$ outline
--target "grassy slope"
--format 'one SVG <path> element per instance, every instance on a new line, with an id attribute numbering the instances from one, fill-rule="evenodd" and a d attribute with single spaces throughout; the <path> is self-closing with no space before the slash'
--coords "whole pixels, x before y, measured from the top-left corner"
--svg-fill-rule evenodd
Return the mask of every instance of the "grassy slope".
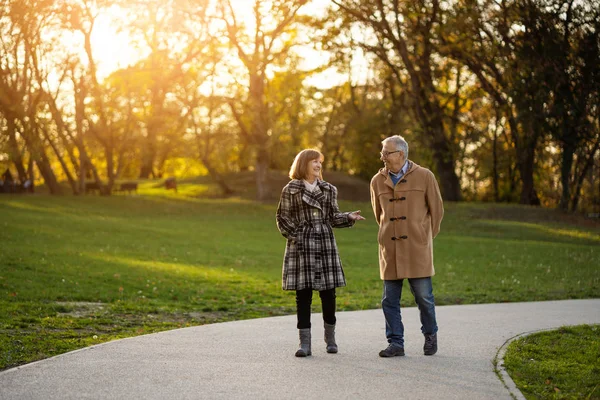
<path id="1" fill-rule="evenodd" d="M 0 196 L 0 315 L 0 369 L 13 366 L 103 341 L 178 327 L 227 320 L 294 313 L 294 294 L 280 290 L 280 271 L 285 241 L 276 230 L 274 219 L 276 205 L 239 200 L 202 200 L 184 196 L 195 188 L 183 185 L 177 195 L 164 196 L 161 189 L 148 188 L 139 196 L 94 197 Z M 564 220 L 554 221 L 555 212 L 522 207 L 448 203 L 441 233 L 435 243 L 436 274 L 434 284 L 437 304 L 453 304 L 597 297 L 600 293 L 598 266 L 600 258 L 600 227 L 583 227 Z M 343 210 L 361 209 L 368 220 L 336 233 L 349 286 L 338 291 L 338 310 L 369 309 L 379 307 L 381 292 L 377 261 L 376 227 L 368 203 L 340 203 Z M 414 305 L 408 290 L 403 295 L 403 305 Z"/>
<path id="2" fill-rule="evenodd" d="M 529 399 L 600 399 L 600 325 L 583 325 L 575 327 L 564 327 L 557 330 L 539 333 L 527 336 L 511 343 L 508 348 L 504 358 L 505 367 L 525 397 Z"/>

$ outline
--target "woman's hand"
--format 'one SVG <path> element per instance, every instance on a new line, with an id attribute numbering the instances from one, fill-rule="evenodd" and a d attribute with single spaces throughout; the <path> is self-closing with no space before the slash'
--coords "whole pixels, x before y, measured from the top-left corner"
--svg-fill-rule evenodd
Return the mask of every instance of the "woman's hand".
<path id="1" fill-rule="evenodd" d="M 361 211 L 359 210 L 352 212 L 348 215 L 350 220 L 358 221 L 359 220 L 365 220 L 365 218 L 360 215 Z"/>

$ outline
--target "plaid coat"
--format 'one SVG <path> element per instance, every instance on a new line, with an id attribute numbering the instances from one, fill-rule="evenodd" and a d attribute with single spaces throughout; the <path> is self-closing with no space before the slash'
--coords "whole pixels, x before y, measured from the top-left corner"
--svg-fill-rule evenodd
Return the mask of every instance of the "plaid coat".
<path id="1" fill-rule="evenodd" d="M 349 218 L 349 212 L 341 213 L 337 203 L 337 189 L 332 185 L 319 179 L 316 189 L 312 193 L 306 189 L 303 181 L 294 179 L 283 188 L 276 215 L 277 227 L 287 241 L 283 263 L 282 286 L 284 290 L 300 290 L 309 288 L 320 291 L 346 286 L 345 278 L 332 227 L 340 228 L 353 226 L 355 221 Z"/>

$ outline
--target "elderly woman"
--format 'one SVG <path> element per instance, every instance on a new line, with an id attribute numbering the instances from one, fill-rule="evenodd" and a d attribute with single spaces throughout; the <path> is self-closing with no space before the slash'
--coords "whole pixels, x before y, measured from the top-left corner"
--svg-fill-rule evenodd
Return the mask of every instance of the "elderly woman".
<path id="1" fill-rule="evenodd" d="M 332 185 L 322 180 L 322 169 L 323 155 L 317 150 L 307 149 L 300 152 L 294 159 L 289 175 L 292 180 L 283 188 L 276 216 L 278 229 L 287 240 L 283 264 L 283 275 L 282 282 L 283 290 L 296 290 L 297 326 L 299 330 L 300 347 L 295 354 L 298 358 L 311 355 L 311 307 L 313 290 L 319 291 L 322 307 L 325 331 L 324 335 L 327 353 L 337 353 L 338 349 L 335 339 L 336 310 L 336 300 L 335 288 L 347 285 L 332 228 L 352 227 L 357 220 L 364 220 L 359 211 L 341 213 L 337 203 L 337 189 Z"/>

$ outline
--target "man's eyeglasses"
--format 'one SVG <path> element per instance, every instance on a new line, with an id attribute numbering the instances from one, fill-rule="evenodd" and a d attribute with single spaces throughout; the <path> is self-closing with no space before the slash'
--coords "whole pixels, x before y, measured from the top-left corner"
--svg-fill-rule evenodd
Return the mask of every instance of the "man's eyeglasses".
<path id="1" fill-rule="evenodd" d="M 398 151 L 386 152 L 387 151 L 380 152 L 380 155 L 385 158 L 387 158 L 389 155 L 403 151 L 401 150 L 396 150 Z"/>

